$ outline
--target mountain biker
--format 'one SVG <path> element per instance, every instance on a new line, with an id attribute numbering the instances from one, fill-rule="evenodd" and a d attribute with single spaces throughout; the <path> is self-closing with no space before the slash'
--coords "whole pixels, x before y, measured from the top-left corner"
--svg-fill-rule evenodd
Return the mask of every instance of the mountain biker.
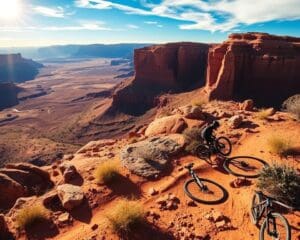
<path id="1" fill-rule="evenodd" d="M 209 145 L 212 144 L 215 138 L 213 134 L 214 130 L 216 130 L 220 125 L 221 124 L 217 121 L 213 121 L 213 122 L 205 127 L 201 132 L 201 136 L 202 138 L 205 142 L 205 143 Z"/>

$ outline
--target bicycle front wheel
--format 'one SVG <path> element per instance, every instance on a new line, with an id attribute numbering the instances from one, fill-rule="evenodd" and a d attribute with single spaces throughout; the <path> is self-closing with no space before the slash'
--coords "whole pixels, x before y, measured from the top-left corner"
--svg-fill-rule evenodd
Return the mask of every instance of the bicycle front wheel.
<path id="1" fill-rule="evenodd" d="M 224 156 L 226 156 L 230 155 L 231 151 L 232 151 L 232 147 L 231 143 L 229 139 L 225 137 L 220 137 L 216 139 L 215 143 L 215 147 L 218 153 L 219 153 Z"/>
<path id="2" fill-rule="evenodd" d="M 204 145 L 202 145 L 202 144 L 198 146 L 196 150 L 197 156 L 198 157 L 204 159 L 210 159 L 210 150 L 208 146 Z"/>
<path id="3" fill-rule="evenodd" d="M 278 213 L 270 213 L 269 224 L 267 223 L 267 219 L 265 219 L 260 229 L 260 240 L 290 240 L 291 238 L 291 230 L 289 225 L 288 222 L 285 217 Z M 268 228 L 267 224 L 268 225 L 270 226 Z"/>
<path id="4" fill-rule="evenodd" d="M 206 179 L 199 178 L 199 179 L 203 184 L 205 187 L 205 189 L 200 188 L 197 183 L 195 179 L 191 179 L 184 183 L 184 190 L 187 195 L 193 200 L 200 203 L 209 204 L 218 204 L 223 202 L 228 198 L 228 194 L 225 188 L 224 188 L 220 185 L 210 180 Z"/>
<path id="5" fill-rule="evenodd" d="M 240 177 L 255 178 L 259 177 L 260 173 L 263 168 L 268 166 L 268 164 L 263 160 L 258 158 L 247 156 L 235 156 L 237 157 L 228 158 L 225 160 L 223 166 L 226 171 L 231 174 Z"/>
<path id="6" fill-rule="evenodd" d="M 256 193 L 253 196 L 251 205 L 250 210 L 250 219 L 252 223 L 256 225 L 258 222 L 260 216 L 261 216 L 263 209 L 262 205 L 259 205 L 262 201 L 263 200 L 260 194 Z"/>

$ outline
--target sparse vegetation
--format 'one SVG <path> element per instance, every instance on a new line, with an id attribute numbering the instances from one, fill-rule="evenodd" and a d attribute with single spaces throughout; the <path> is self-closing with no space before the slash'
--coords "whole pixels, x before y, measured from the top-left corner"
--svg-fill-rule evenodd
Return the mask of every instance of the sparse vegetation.
<path id="1" fill-rule="evenodd" d="M 266 193 L 271 196 L 285 203 L 295 206 L 300 207 L 300 177 L 297 173 L 292 167 L 285 165 L 274 165 L 263 169 L 257 183 L 258 188 Z"/>
<path id="2" fill-rule="evenodd" d="M 17 226 L 22 229 L 23 229 L 32 225 L 40 221 L 49 219 L 48 218 L 48 211 L 40 204 L 36 204 L 38 205 L 28 206 L 18 211 L 20 212 L 17 213 L 16 220 Z"/>
<path id="3" fill-rule="evenodd" d="M 134 200 L 122 199 L 116 204 L 114 208 L 111 208 L 110 212 L 107 213 L 106 216 L 109 225 L 114 232 L 119 233 L 127 233 L 131 231 L 133 226 L 137 224 L 137 223 L 141 223 L 145 220 L 144 216 L 144 212 L 142 204 Z"/>
<path id="4" fill-rule="evenodd" d="M 111 182 L 118 176 L 120 169 L 120 165 L 118 161 L 116 160 L 107 160 L 99 165 L 96 169 L 94 173 L 95 179 L 96 179 L 98 183 L 102 183 L 106 184 Z"/>
<path id="5" fill-rule="evenodd" d="M 272 152 L 281 156 L 285 156 L 289 154 L 292 150 L 292 148 L 290 140 L 283 138 L 285 137 L 277 136 L 272 136 L 268 139 L 268 143 L 271 151 Z"/>
<path id="6" fill-rule="evenodd" d="M 201 137 L 201 128 L 199 128 L 193 127 L 195 128 L 190 128 L 186 129 L 183 133 L 184 136 L 187 141 L 187 146 L 186 144 L 185 151 L 187 152 L 194 155 L 198 152 L 197 151 L 198 146 L 202 144 L 203 142 L 202 138 Z"/>
<path id="7" fill-rule="evenodd" d="M 272 115 L 272 109 L 263 109 L 265 108 L 261 109 L 255 114 L 257 118 L 261 120 L 265 120 L 270 116 Z"/>
<path id="8" fill-rule="evenodd" d="M 194 106 L 203 107 L 204 105 L 208 103 L 209 102 L 205 99 L 193 99 L 191 102 L 192 105 Z"/>

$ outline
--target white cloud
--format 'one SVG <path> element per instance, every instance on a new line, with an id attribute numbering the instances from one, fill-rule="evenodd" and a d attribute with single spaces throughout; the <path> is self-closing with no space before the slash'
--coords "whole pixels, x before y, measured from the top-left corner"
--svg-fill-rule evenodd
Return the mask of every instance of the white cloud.
<path id="1" fill-rule="evenodd" d="M 296 20 L 300 19 L 300 4 L 299 0 L 264 0 L 260 1 L 246 0 L 178 0 L 163 0 L 158 4 L 149 3 L 145 0 L 143 0 L 142 8 L 131 7 L 130 5 L 116 3 L 108 0 L 76 0 L 76 6 L 78 7 L 100 9 L 118 9 L 127 14 L 131 14 L 155 16 L 173 19 L 186 22 L 179 25 L 180 29 L 194 29 L 214 31 L 227 31 L 236 29 L 239 25 L 247 25 L 271 21 L 286 20 Z"/>
<path id="2" fill-rule="evenodd" d="M 157 25 L 159 23 L 155 21 L 146 21 L 143 23 L 151 25 Z"/>
<path id="3" fill-rule="evenodd" d="M 77 25 L 61 26 L 33 26 L 13 27 L 0 27 L 0 32 L 19 32 L 38 31 L 78 31 L 82 30 L 97 31 L 119 31 L 116 29 L 112 29 L 105 26 L 105 23 L 101 22 L 83 22 Z"/>
<path id="4" fill-rule="evenodd" d="M 128 27 L 126 28 L 134 29 L 138 29 L 139 27 L 139 26 L 131 24 L 125 25 Z"/>
<path id="5" fill-rule="evenodd" d="M 32 9 L 35 11 L 35 12 L 44 16 L 58 18 L 64 18 L 66 14 L 63 8 L 61 7 L 52 8 L 43 6 L 37 6 Z"/>

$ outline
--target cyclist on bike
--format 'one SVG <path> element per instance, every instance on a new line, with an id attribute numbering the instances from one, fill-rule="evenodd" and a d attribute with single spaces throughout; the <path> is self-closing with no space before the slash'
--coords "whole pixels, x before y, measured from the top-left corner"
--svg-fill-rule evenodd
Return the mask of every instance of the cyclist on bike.
<path id="1" fill-rule="evenodd" d="M 211 143 L 212 145 L 215 138 L 214 134 L 213 134 L 215 129 L 216 130 L 220 125 L 221 124 L 217 121 L 213 121 L 213 122 L 205 127 L 201 132 L 201 136 L 203 140 L 204 140 L 206 144 L 210 145 Z"/>

